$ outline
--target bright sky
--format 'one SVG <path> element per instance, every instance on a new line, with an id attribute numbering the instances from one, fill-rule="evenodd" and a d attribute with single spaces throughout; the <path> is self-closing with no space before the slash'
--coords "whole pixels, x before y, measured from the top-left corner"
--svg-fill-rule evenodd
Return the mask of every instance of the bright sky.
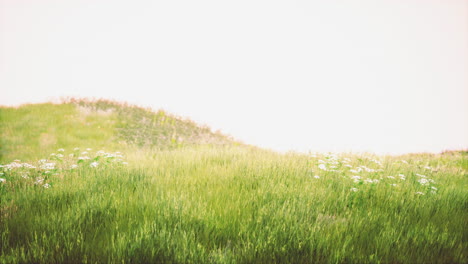
<path id="1" fill-rule="evenodd" d="M 247 0 L 225 1 L 213 0 L 129 1 L 107 0 L 0 0 L 0 105 L 15 105 L 28 102 L 42 102 L 62 96 L 99 97 L 125 101 L 171 112 L 210 126 L 247 143 L 282 151 L 370 151 L 380 153 L 399 153 L 468 148 L 468 0 Z"/>

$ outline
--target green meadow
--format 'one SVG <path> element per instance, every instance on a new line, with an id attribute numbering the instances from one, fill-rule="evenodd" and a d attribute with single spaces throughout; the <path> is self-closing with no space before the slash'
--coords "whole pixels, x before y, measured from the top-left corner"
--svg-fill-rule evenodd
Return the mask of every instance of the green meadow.
<path id="1" fill-rule="evenodd" d="M 60 104 L 40 104 L 0 108 L 0 263 L 468 263 L 468 151 L 454 151 L 437 154 L 411 154 L 399 156 L 379 156 L 370 154 L 292 153 L 282 154 L 241 143 L 193 122 L 167 113 L 103 100 L 96 101 L 69 99 Z"/>

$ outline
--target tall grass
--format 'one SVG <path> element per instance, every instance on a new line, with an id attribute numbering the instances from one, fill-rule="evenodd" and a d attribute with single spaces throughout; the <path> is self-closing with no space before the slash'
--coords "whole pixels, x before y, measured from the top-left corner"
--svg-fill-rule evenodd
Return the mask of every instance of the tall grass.
<path id="1" fill-rule="evenodd" d="M 279 154 L 246 147 L 193 147 L 172 150 L 154 151 L 127 148 L 126 159 L 129 165 L 107 164 L 98 158 L 99 166 L 91 167 L 92 158 L 76 164 L 77 156 L 67 158 L 70 150 L 65 150 L 63 161 L 53 160 L 61 169 L 48 173 L 46 179 L 51 187 L 45 188 L 40 184 L 33 184 L 35 177 L 44 176 L 44 170 L 23 168 L 3 169 L 6 181 L 1 183 L 0 258 L 0 263 L 103 263 L 330 263 L 468 263 L 466 222 L 468 218 L 467 153 L 461 152 L 438 155 L 411 155 L 403 157 L 380 157 L 369 155 L 319 155 Z M 27 170 L 29 179 L 22 178 Z M 79 165 L 74 169 L 69 169 L 72 164 Z"/>

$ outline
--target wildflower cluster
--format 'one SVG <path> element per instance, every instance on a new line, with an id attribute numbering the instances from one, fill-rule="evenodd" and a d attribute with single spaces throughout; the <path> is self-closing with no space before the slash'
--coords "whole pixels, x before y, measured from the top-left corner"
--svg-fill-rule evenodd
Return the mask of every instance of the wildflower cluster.
<path id="1" fill-rule="evenodd" d="M 365 157 L 359 158 L 353 161 L 349 158 L 345 157 L 341 158 L 338 154 L 329 154 L 325 155 L 321 158 L 316 154 L 311 155 L 312 161 L 312 171 L 313 178 L 318 180 L 325 176 L 329 178 L 333 175 L 332 179 L 349 181 L 350 189 L 351 192 L 357 192 L 363 189 L 367 184 L 371 187 L 382 186 L 390 186 L 390 188 L 399 188 L 403 185 L 411 187 L 416 195 L 424 195 L 428 193 L 436 194 L 438 188 L 435 186 L 436 182 L 426 175 L 420 174 L 422 169 L 427 173 L 437 172 L 438 170 L 426 165 L 411 164 L 405 160 L 401 160 L 394 162 L 389 168 L 401 168 L 402 171 L 395 173 L 395 171 L 386 171 L 382 161 L 371 157 Z M 402 172 L 408 173 L 408 177 L 404 174 Z M 411 181 L 406 181 L 409 176 Z"/>
<path id="2" fill-rule="evenodd" d="M 50 154 L 48 158 L 39 160 L 34 163 L 26 163 L 16 160 L 8 164 L 0 165 L 0 189 L 8 185 L 31 185 L 46 188 L 51 188 L 53 179 L 62 178 L 68 173 L 81 168 L 89 168 L 93 169 L 111 166 L 120 166 L 129 164 L 123 160 L 125 159 L 120 152 L 111 153 L 101 150 L 92 155 L 89 153 L 93 150 L 89 148 L 81 153 L 79 148 L 75 148 L 72 152 L 66 155 L 64 149 L 58 149 L 56 153 Z"/>

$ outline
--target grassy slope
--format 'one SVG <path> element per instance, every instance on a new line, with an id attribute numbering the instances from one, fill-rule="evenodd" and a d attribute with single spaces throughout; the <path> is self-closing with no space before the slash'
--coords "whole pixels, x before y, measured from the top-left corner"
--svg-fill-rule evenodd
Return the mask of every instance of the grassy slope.
<path id="1" fill-rule="evenodd" d="M 74 134 L 57 135 L 57 145 L 51 145 L 50 150 L 65 146 L 63 161 L 53 160 L 60 169 L 50 172 L 44 170 L 19 168 L 3 172 L 7 182 L 0 185 L 0 262 L 8 263 L 15 262 L 93 262 L 246 263 L 468 263 L 466 229 L 468 198 L 467 184 L 468 156 L 467 152 L 454 152 L 441 155 L 409 155 L 401 157 L 379 157 L 350 155 L 346 157 L 323 156 L 311 157 L 293 154 L 283 155 L 242 146 L 219 147 L 209 146 L 194 146 L 195 140 L 186 149 L 168 139 L 166 146 L 156 145 L 157 150 L 146 148 L 131 148 L 115 139 L 126 142 L 135 137 L 117 130 L 119 121 L 112 121 L 101 130 L 95 129 L 107 120 L 117 120 L 122 117 L 115 113 L 109 116 L 98 115 L 89 117 L 97 122 L 89 126 L 79 125 L 70 131 L 85 130 L 96 134 L 83 142 Z M 50 154 L 36 146 L 21 145 L 14 149 L 12 144 L 41 144 L 27 136 L 20 141 L 18 134 L 27 135 L 18 119 L 26 124 L 37 111 L 22 116 L 2 110 L 2 127 L 12 118 L 20 124 L 1 135 L 8 158 L 40 157 L 38 153 Z M 90 168 L 91 160 L 80 163 L 77 169 L 70 170 L 70 164 L 76 164 L 76 157 L 68 158 L 72 147 L 87 144 L 96 150 L 99 144 L 126 149 L 127 166 L 111 163 L 104 165 L 105 158 L 100 158 L 98 167 Z M 66 129 L 66 121 L 51 116 L 46 119 L 35 118 L 40 132 Z M 61 105 L 62 113 L 76 114 L 76 109 L 71 105 Z M 33 182 L 42 176 L 52 187 L 47 189 Z M 361 165 L 374 170 L 353 173 Z M 422 174 L 435 182 L 422 185 Z M 324 164 L 328 170 L 319 170 L 319 164 Z M 365 183 L 367 179 L 379 180 L 373 183 Z M 353 175 L 360 175 L 361 179 L 353 180 Z M 373 159 L 381 160 L 382 165 L 377 164 Z M 404 181 L 398 175 L 405 175 Z"/>
<path id="2" fill-rule="evenodd" d="M 240 144 L 218 133 L 212 133 L 209 128 L 200 126 L 190 121 L 179 118 L 162 111 L 155 112 L 139 107 L 103 100 L 96 101 L 78 100 L 73 99 L 63 104 L 45 104 L 25 105 L 19 108 L 0 107 L 0 163 L 9 162 L 18 158 L 28 160 L 41 157 L 54 151 L 58 148 L 72 149 L 76 147 L 80 148 L 91 147 L 98 149 L 103 148 L 110 150 L 132 148 L 172 149 L 187 146 L 210 144 L 210 145 L 223 145 Z"/>

